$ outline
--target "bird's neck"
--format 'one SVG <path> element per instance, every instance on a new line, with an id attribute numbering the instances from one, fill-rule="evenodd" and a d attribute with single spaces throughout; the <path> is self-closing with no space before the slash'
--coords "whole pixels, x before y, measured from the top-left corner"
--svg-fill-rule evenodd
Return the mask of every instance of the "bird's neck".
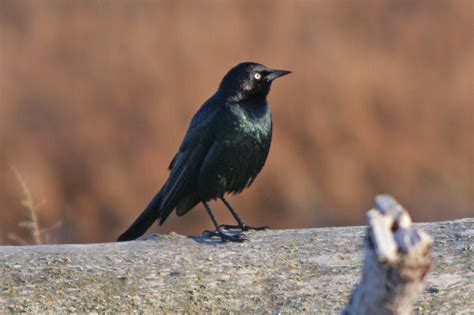
<path id="1" fill-rule="evenodd" d="M 269 110 L 268 104 L 266 98 L 264 98 L 260 100 L 251 99 L 253 100 L 245 101 L 240 101 L 235 103 L 231 106 L 237 106 L 239 107 L 250 116 L 261 116 L 266 114 Z"/>

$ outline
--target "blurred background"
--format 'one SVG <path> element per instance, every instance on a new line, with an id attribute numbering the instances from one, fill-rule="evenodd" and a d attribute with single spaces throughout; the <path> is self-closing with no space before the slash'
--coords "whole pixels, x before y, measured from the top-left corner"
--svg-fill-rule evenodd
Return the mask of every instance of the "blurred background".
<path id="1" fill-rule="evenodd" d="M 0 5 L 0 244 L 35 243 L 30 232 L 31 222 L 37 220 L 43 232 L 41 242 L 65 243 L 113 241 L 132 222 L 162 185 L 168 174 L 167 167 L 178 147 L 193 115 L 201 104 L 213 94 L 226 71 L 241 61 L 256 61 L 271 67 L 293 70 L 293 74 L 275 83 L 269 97 L 274 116 L 274 139 L 267 164 L 251 188 L 230 200 L 247 223 L 282 228 L 300 228 L 341 225 L 361 225 L 376 193 L 391 193 L 408 208 L 416 221 L 429 221 L 461 218 L 474 215 L 473 154 L 474 113 L 473 94 L 474 53 L 473 48 L 473 1 L 366 1 L 331 0 L 305 1 L 67 1 L 1 0 Z M 197 234 L 213 226 L 204 209 L 200 205 L 184 217 L 171 216 L 162 228 L 155 226 L 148 232 Z M 234 223 L 221 204 L 213 203 L 219 222 Z"/>

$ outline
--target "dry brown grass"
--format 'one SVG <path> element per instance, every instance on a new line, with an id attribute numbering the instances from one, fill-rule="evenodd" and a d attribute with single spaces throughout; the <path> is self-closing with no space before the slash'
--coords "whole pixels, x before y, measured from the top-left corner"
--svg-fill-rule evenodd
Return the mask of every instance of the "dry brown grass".
<path id="1" fill-rule="evenodd" d="M 253 224 L 268 224 L 276 228 L 302 227 L 342 224 L 360 224 L 376 193 L 391 192 L 412 211 L 415 220 L 439 220 L 472 215 L 474 208 L 473 161 L 473 1 L 234 1 L 17 1 L 3 0 L 0 7 L 0 230 L 20 235 L 21 208 L 14 178 L 7 168 L 11 161 L 28 176 L 31 189 L 48 200 L 48 207 L 40 213 L 45 227 L 62 218 L 64 224 L 57 239 L 62 242 L 83 242 L 113 240 L 139 212 L 159 188 L 167 175 L 166 167 L 179 144 L 191 117 L 201 103 L 213 93 L 225 71 L 240 61 L 251 60 L 295 71 L 292 75 L 276 83 L 270 96 L 274 117 L 275 135 L 268 163 L 251 189 L 233 200 L 243 217 Z M 178 220 L 174 216 L 160 231 L 174 230 L 181 234 L 198 233 L 211 225 L 202 208 Z M 217 212 L 222 221 L 231 220 L 223 209 Z"/>
<path id="2" fill-rule="evenodd" d="M 26 210 L 26 220 L 19 222 L 18 227 L 25 230 L 30 237 L 30 241 L 24 239 L 16 234 L 11 232 L 7 234 L 8 238 L 19 245 L 25 245 L 32 244 L 39 245 L 46 244 L 51 242 L 50 233 L 61 226 L 62 222 L 60 221 L 48 228 L 41 228 L 39 217 L 40 210 L 45 203 L 45 201 L 37 202 L 35 201 L 29 188 L 19 171 L 12 166 L 11 169 L 14 173 L 20 186 L 24 198 L 21 203 Z"/>

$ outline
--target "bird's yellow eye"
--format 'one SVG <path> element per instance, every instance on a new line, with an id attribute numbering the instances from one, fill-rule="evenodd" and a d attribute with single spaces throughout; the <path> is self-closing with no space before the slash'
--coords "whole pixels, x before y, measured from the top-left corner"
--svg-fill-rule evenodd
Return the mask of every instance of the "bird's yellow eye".
<path id="1" fill-rule="evenodd" d="M 261 79 L 262 75 L 259 73 L 255 73 L 254 76 L 254 78 L 258 80 Z"/>

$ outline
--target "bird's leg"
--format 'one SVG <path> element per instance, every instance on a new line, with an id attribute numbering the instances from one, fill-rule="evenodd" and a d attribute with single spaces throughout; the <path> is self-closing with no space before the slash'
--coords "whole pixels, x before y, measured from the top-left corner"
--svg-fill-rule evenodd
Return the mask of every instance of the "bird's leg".
<path id="1" fill-rule="evenodd" d="M 223 242 L 231 241 L 232 242 L 242 242 L 246 240 L 249 240 L 243 234 L 231 235 L 222 230 L 222 229 L 218 223 L 211 209 L 207 203 L 208 202 L 202 202 L 205 207 L 208 213 L 216 228 L 216 230 L 212 231 L 207 230 L 203 232 L 203 234 L 207 234 L 211 236 L 217 236 L 221 238 Z"/>
<path id="2" fill-rule="evenodd" d="M 233 216 L 236 221 L 237 221 L 238 225 L 220 225 L 219 227 L 226 229 L 239 229 L 243 231 L 256 230 L 264 230 L 269 228 L 269 226 L 255 227 L 250 226 L 246 225 L 244 221 L 242 220 L 238 214 L 224 196 L 220 198 L 222 201 L 226 206 Z"/>

